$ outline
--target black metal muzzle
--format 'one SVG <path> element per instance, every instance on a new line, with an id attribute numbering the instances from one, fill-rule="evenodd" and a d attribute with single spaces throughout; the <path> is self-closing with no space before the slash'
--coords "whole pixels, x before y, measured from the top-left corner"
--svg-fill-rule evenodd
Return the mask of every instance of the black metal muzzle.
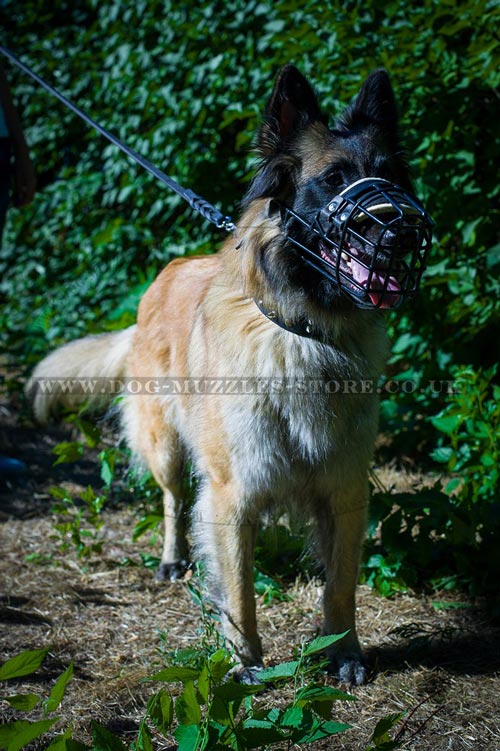
<path id="1" fill-rule="evenodd" d="M 397 308 L 417 291 L 425 266 L 426 258 L 431 246 L 433 222 L 417 198 L 387 180 L 379 178 L 363 178 L 353 183 L 333 198 L 309 222 L 289 208 L 283 208 L 283 221 L 289 225 L 288 240 L 300 250 L 303 260 L 333 282 L 361 308 Z M 316 235 L 313 249 L 294 237 L 294 219 Z"/>

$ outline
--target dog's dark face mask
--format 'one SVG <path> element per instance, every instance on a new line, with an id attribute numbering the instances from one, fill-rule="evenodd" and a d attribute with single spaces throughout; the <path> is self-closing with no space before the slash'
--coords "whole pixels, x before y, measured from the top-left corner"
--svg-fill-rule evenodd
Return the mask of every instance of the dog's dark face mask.
<path id="1" fill-rule="evenodd" d="M 267 106 L 265 120 L 259 135 L 259 148 L 264 157 L 261 169 L 252 183 L 246 202 L 263 197 L 271 198 L 269 212 L 279 214 L 284 243 L 269 259 L 264 252 L 262 262 L 270 284 L 278 295 L 284 284 L 302 289 L 313 302 L 329 308 L 397 308 L 417 291 L 431 243 L 431 220 L 412 192 L 407 167 L 402 155 L 398 134 L 397 114 L 393 91 L 386 73 L 378 70 L 368 78 L 356 99 L 333 130 L 329 130 L 310 85 L 293 66 L 285 66 L 280 73 Z"/>

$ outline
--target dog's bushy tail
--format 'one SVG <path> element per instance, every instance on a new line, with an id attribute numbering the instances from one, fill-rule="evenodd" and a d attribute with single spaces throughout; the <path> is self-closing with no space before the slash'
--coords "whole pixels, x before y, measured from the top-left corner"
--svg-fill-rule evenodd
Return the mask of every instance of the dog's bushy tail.
<path id="1" fill-rule="evenodd" d="M 127 358 L 136 326 L 132 326 L 124 330 L 89 336 L 69 343 L 51 353 L 37 365 L 26 387 L 26 392 L 31 401 L 35 418 L 41 424 L 45 424 L 51 416 L 66 408 L 71 409 L 85 403 L 92 412 L 106 409 L 119 390 L 119 380 L 126 377 Z"/>

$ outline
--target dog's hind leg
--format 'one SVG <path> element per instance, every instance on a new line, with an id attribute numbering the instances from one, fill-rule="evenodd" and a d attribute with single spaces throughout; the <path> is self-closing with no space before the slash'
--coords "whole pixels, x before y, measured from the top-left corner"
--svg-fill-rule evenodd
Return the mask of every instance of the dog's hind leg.
<path id="1" fill-rule="evenodd" d="M 347 635 L 330 649 L 329 654 L 331 667 L 342 682 L 359 685 L 366 681 L 366 670 L 356 631 L 355 616 L 355 594 L 358 577 L 361 548 L 365 533 L 366 515 L 366 491 L 346 496 L 344 487 L 341 507 L 337 498 L 332 498 L 329 504 L 327 501 L 321 510 L 317 509 L 317 525 L 321 556 L 325 567 L 326 577 L 323 606 L 324 610 L 324 634 L 336 634 L 348 631 Z"/>
<path id="2" fill-rule="evenodd" d="M 153 397 L 130 396 L 125 407 L 125 421 L 127 438 L 132 451 L 145 461 L 163 492 L 164 520 L 164 542 L 160 565 L 157 571 L 157 578 L 161 580 L 175 580 L 183 576 L 188 566 L 188 547 L 186 537 L 186 511 L 182 494 L 182 475 L 184 460 L 184 455 L 177 431 L 174 426 L 166 421 L 164 405 Z"/>
<path id="3" fill-rule="evenodd" d="M 262 648 L 257 628 L 253 573 L 255 539 L 257 531 L 257 512 L 247 513 L 238 505 L 238 491 L 231 482 L 223 483 L 208 480 L 203 484 L 194 513 L 194 536 L 201 556 L 207 560 L 212 595 L 221 612 L 224 635 L 232 644 L 243 666 L 253 667 L 262 666 Z M 243 671 L 239 678 L 249 683 L 253 681 L 252 670 Z"/>
<path id="4" fill-rule="evenodd" d="M 177 459 L 177 455 L 170 453 L 163 453 L 150 465 L 153 475 L 163 491 L 164 523 L 164 541 L 161 559 L 156 576 L 159 580 L 169 579 L 173 581 L 183 576 L 188 567 L 188 547 L 186 539 L 186 511 L 182 494 L 181 480 L 182 472 L 182 461 Z"/>

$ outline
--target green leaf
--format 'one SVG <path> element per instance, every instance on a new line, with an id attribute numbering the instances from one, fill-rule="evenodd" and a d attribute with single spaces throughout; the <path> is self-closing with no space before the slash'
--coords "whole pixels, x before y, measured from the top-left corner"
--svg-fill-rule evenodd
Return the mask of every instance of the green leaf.
<path id="1" fill-rule="evenodd" d="M 89 747 L 82 743 L 73 739 L 72 738 L 72 732 L 70 727 L 64 733 L 56 737 L 47 748 L 46 751 L 92 751 Z"/>
<path id="2" fill-rule="evenodd" d="M 212 680 L 216 683 L 220 682 L 224 678 L 234 665 L 234 658 L 224 649 L 219 649 L 209 657 L 208 664 L 209 670 Z"/>
<path id="3" fill-rule="evenodd" d="M 432 607 L 436 610 L 447 610 L 468 609 L 472 607 L 471 603 L 458 602 L 436 601 L 432 601 Z"/>
<path id="4" fill-rule="evenodd" d="M 391 740 L 388 735 L 388 731 L 396 725 L 406 713 L 402 712 L 400 713 L 394 713 L 387 716 L 378 721 L 371 739 L 376 745 L 385 740 L 389 741 Z"/>
<path id="5" fill-rule="evenodd" d="M 285 737 L 285 733 L 279 730 L 272 721 L 266 720 L 259 720 L 251 718 L 243 721 L 238 731 L 238 736 L 243 743 L 245 749 L 259 748 L 263 746 L 269 745 L 283 741 Z"/>
<path id="6" fill-rule="evenodd" d="M 233 723 L 234 717 L 234 708 L 237 707 L 238 701 L 228 701 L 215 695 L 209 707 L 208 714 L 211 721 L 213 720 L 219 727 L 225 727 Z"/>
<path id="7" fill-rule="evenodd" d="M 302 708 L 297 706 L 293 706 L 285 710 L 280 720 L 280 726 L 296 728 L 300 727 L 302 722 L 304 713 Z"/>
<path id="8" fill-rule="evenodd" d="M 309 684 L 298 691 L 296 697 L 296 702 L 303 701 L 334 701 L 338 700 L 345 701 L 358 701 L 357 697 L 344 692 L 336 688 L 320 684 Z"/>
<path id="9" fill-rule="evenodd" d="M 346 636 L 350 631 L 346 631 L 340 634 L 327 635 L 319 637 L 306 644 L 303 651 L 303 655 L 307 656 L 324 650 L 331 646 Z"/>
<path id="10" fill-rule="evenodd" d="M 491 467 L 495 466 L 497 462 L 496 457 L 493 457 L 487 454 L 483 454 L 481 457 L 481 464 L 486 467 Z"/>
<path id="11" fill-rule="evenodd" d="M 67 421 L 74 423 L 77 428 L 84 434 L 87 445 L 91 448 L 95 448 L 100 440 L 100 431 L 96 424 L 77 415 L 73 415 Z"/>
<path id="12" fill-rule="evenodd" d="M 448 463 L 454 454 L 453 448 L 449 447 L 441 447 L 434 450 L 430 453 L 431 458 L 440 463 Z"/>
<path id="13" fill-rule="evenodd" d="M 67 684 L 73 675 L 74 667 L 72 662 L 69 666 L 59 677 L 52 689 L 45 707 L 46 712 L 53 712 L 58 708 L 63 698 Z"/>
<path id="14" fill-rule="evenodd" d="M 125 744 L 120 739 L 107 729 L 94 721 L 92 721 L 91 724 L 92 729 L 93 751 L 127 751 Z"/>
<path id="15" fill-rule="evenodd" d="M 351 729 L 351 725 L 334 721 L 327 721 L 322 723 L 319 727 L 311 733 L 306 735 L 303 741 L 308 743 L 343 732 L 347 730 Z"/>
<path id="16" fill-rule="evenodd" d="M 201 719 L 201 709 L 197 697 L 193 682 L 187 682 L 184 687 L 183 691 L 176 700 L 175 708 L 176 714 L 180 723 L 186 725 L 196 725 L 200 723 Z"/>
<path id="17" fill-rule="evenodd" d="M 200 737 L 200 728 L 196 725 L 179 725 L 174 732 L 174 736 L 178 743 L 178 751 L 195 751 L 198 747 L 198 741 Z"/>
<path id="18" fill-rule="evenodd" d="M 163 521 L 164 517 L 160 514 L 149 514 L 137 523 L 134 528 L 132 539 L 134 542 L 138 540 L 140 536 L 141 536 L 150 530 L 155 530 Z"/>
<path id="19" fill-rule="evenodd" d="M 462 415 L 458 414 L 454 414 L 452 415 L 439 415 L 431 418 L 431 422 L 433 426 L 442 432 L 449 435 L 454 433 L 463 421 Z"/>
<path id="20" fill-rule="evenodd" d="M 66 741 L 66 751 L 94 751 L 93 748 L 79 741 L 78 741 L 71 738 Z"/>
<path id="21" fill-rule="evenodd" d="M 166 734 L 170 729 L 172 724 L 174 712 L 174 705 L 172 697 L 163 689 L 158 692 L 148 701 L 147 708 L 150 719 L 161 733 Z"/>
<path id="22" fill-rule="evenodd" d="M 206 664 L 203 668 L 197 681 L 196 688 L 198 694 L 203 704 L 207 703 L 209 694 L 210 686 L 210 676 L 208 666 Z"/>
<path id="23" fill-rule="evenodd" d="M 145 721 L 146 720 L 142 720 L 139 728 L 138 735 L 136 743 L 136 747 L 137 751 L 153 751 L 153 747 L 151 733 Z"/>
<path id="24" fill-rule="evenodd" d="M 158 568 L 161 559 L 158 557 L 148 553 L 140 552 L 140 556 L 143 566 L 148 569 L 154 569 Z"/>
<path id="25" fill-rule="evenodd" d="M 248 684 L 238 683 L 234 681 L 228 681 L 214 688 L 213 696 L 228 701 L 236 700 L 250 696 L 251 696 L 263 690 L 265 684 Z"/>
<path id="26" fill-rule="evenodd" d="M 266 22 L 264 26 L 264 31 L 269 34 L 281 32 L 286 27 L 286 23 L 284 19 L 275 19 Z"/>
<path id="27" fill-rule="evenodd" d="M 299 661 L 288 661 L 269 668 L 265 668 L 259 672 L 259 680 L 265 683 L 292 678 L 296 673 L 300 663 Z"/>
<path id="28" fill-rule="evenodd" d="M 28 694 L 20 694 L 9 697 L 5 697 L 5 701 L 6 701 L 15 709 L 19 711 L 29 711 L 33 709 L 40 701 L 40 697 L 35 694 L 30 693 Z"/>
<path id="29" fill-rule="evenodd" d="M 276 580 L 265 574 L 255 567 L 254 568 L 254 587 L 255 591 L 258 595 L 262 596 L 266 605 L 270 604 L 274 600 L 284 601 L 290 598 L 281 589 Z"/>
<path id="30" fill-rule="evenodd" d="M 113 475 L 114 477 L 113 471 L 108 460 L 103 457 L 101 461 L 101 468 L 100 472 L 101 478 L 106 486 L 110 486 L 113 480 Z"/>
<path id="31" fill-rule="evenodd" d="M 58 457 L 54 464 L 56 466 L 62 463 L 72 463 L 78 461 L 85 453 L 85 448 L 83 444 L 75 441 L 76 442 L 62 442 L 56 445 L 51 451 Z"/>
<path id="32" fill-rule="evenodd" d="M 333 702 L 332 700 L 319 700 L 317 701 L 307 702 L 306 706 L 314 711 L 318 715 L 325 720 L 330 721 L 332 716 Z"/>
<path id="33" fill-rule="evenodd" d="M 7 680 L 28 675 L 35 672 L 42 664 L 49 650 L 47 649 L 27 650 L 7 660 L 0 668 L 0 680 Z"/>
<path id="34" fill-rule="evenodd" d="M 0 748 L 7 749 L 7 751 L 18 751 L 30 742 L 38 738 L 50 729 L 60 718 L 54 718 L 54 719 L 31 722 L 24 720 L 17 721 L 0 726 Z"/>
<path id="35" fill-rule="evenodd" d="M 447 483 L 444 489 L 447 494 L 452 494 L 454 490 L 455 490 L 459 487 L 460 487 L 463 482 L 463 480 L 459 477 L 455 477 Z"/>
<path id="36" fill-rule="evenodd" d="M 7 723 L 0 725 L 0 749 L 8 749 L 9 742 L 16 737 L 16 731 L 15 729 L 17 725 L 22 723 L 24 721 L 16 721 Z"/>

